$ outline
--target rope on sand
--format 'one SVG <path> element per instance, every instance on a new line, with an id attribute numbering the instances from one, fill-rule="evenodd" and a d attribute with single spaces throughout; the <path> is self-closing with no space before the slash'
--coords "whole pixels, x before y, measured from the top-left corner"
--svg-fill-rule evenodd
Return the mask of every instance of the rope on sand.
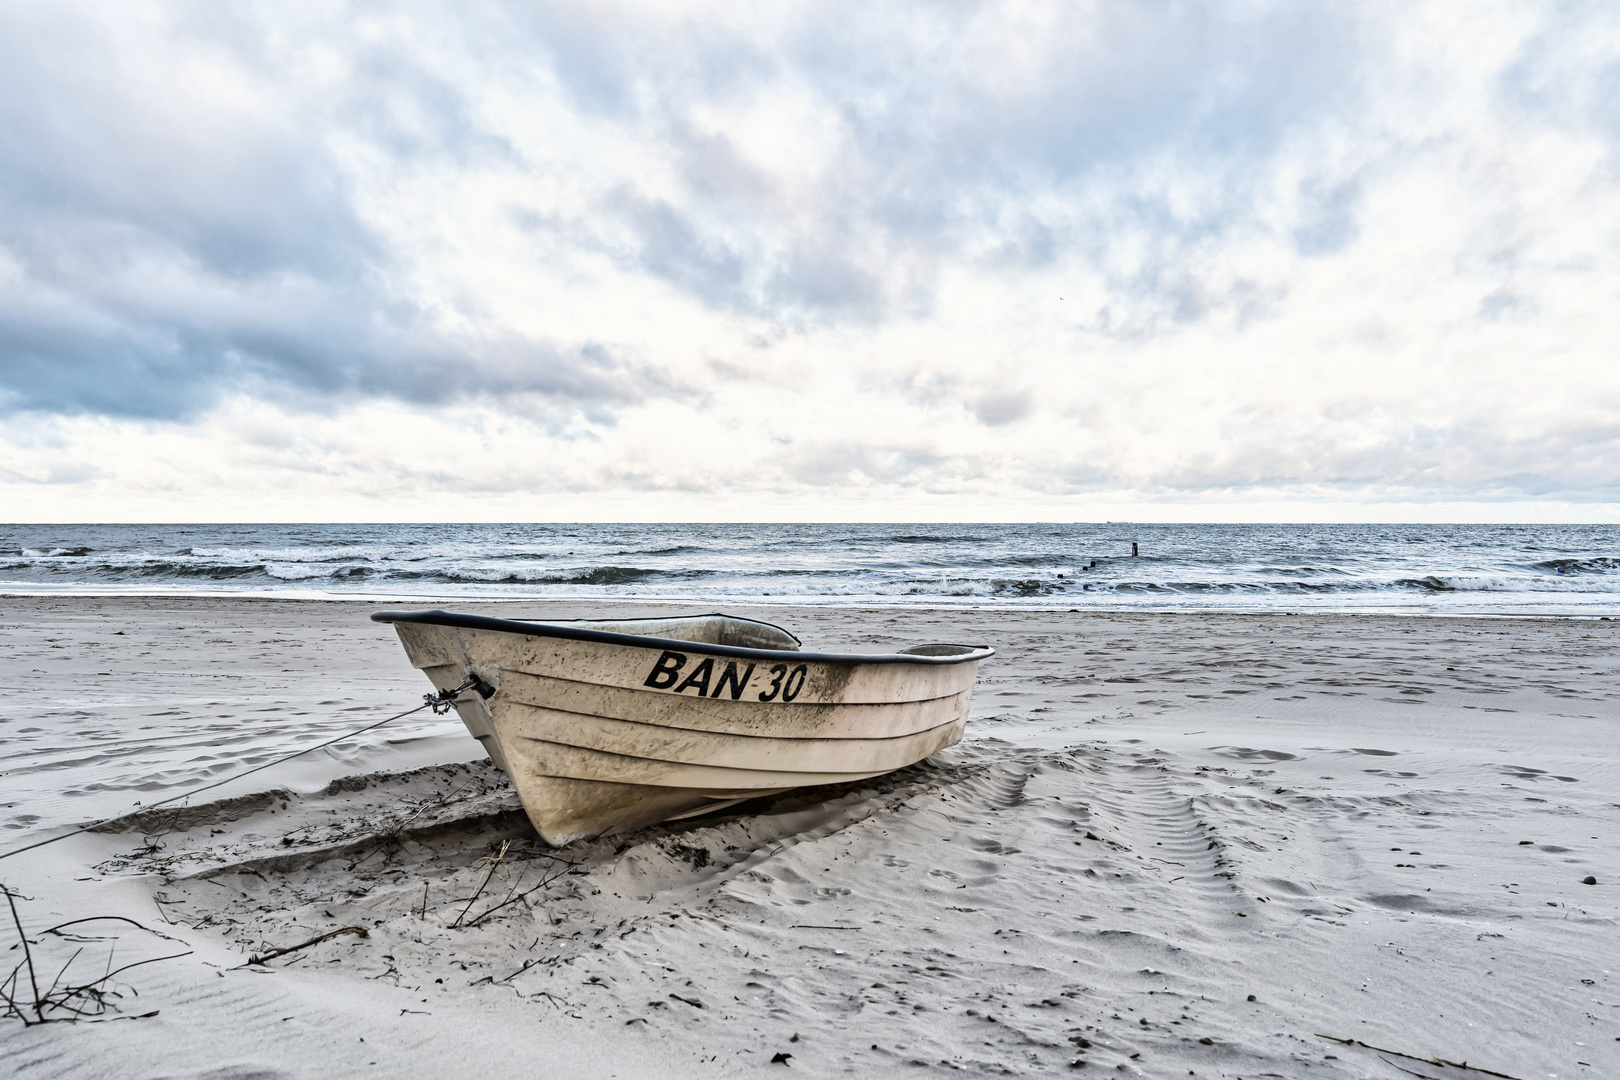
<path id="1" fill-rule="evenodd" d="M 355 730 L 294 752 L 184 793 L 140 806 L 126 813 L 91 824 L 0 854 L 3 859 L 131 818 L 158 807 L 184 800 L 311 752 L 330 746 L 428 708 L 438 714 L 447 713 L 455 698 L 467 690 L 476 689 L 483 693 L 478 679 L 470 675 L 461 685 L 437 694 L 424 695 L 423 703 L 413 708 Z"/>

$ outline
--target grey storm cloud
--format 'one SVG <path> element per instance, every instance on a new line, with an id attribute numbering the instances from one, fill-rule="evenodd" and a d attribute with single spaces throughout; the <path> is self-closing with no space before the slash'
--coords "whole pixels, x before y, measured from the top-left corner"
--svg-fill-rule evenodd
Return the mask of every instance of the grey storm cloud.
<path id="1" fill-rule="evenodd" d="M 157 417 L 183 416 L 233 389 L 302 396 L 307 403 L 359 394 L 429 402 L 481 393 L 519 395 L 597 406 L 636 401 L 660 379 L 600 342 L 552 343 L 501 331 L 446 333 L 390 287 L 398 266 L 386 242 L 362 221 L 350 183 L 318 125 L 300 126 L 286 112 L 259 112 L 167 93 L 132 72 L 119 44 L 92 19 L 69 19 L 64 11 L 34 8 L 32 22 L 0 37 L 0 257 L 12 265 L 0 293 L 0 403 L 15 408 Z M 389 58 L 361 58 L 360 70 L 376 92 L 359 94 L 341 113 L 394 156 L 475 153 L 455 91 Z M 416 100 L 429 136 L 408 136 L 379 109 L 402 95 Z M 239 25 L 175 27 L 213 36 L 183 45 L 241 46 L 253 36 Z M 248 68 L 255 57 L 239 48 L 229 54 Z"/>
<path id="2" fill-rule="evenodd" d="M 463 319 L 452 329 L 404 286 L 412 271 L 399 234 L 372 221 L 356 176 L 356 158 L 399 173 L 490 164 L 542 173 L 471 100 L 489 85 L 660 150 L 674 180 L 659 190 L 628 174 L 598 186 L 578 219 L 560 220 L 513 206 L 511 227 L 609 257 L 713 309 L 788 323 L 867 325 L 929 308 L 939 268 L 960 259 L 1036 267 L 1076 255 L 1104 268 L 1122 310 L 1102 332 L 1141 334 L 1202 319 L 1215 309 L 1264 312 L 1253 283 L 1206 283 L 1183 266 L 1189 254 L 1256 225 L 1256 192 L 1276 155 L 1296 132 L 1355 111 L 1381 45 L 1339 5 L 1226 5 L 1115 0 L 1075 9 L 1016 48 L 997 44 L 1017 22 L 996 4 L 806 5 L 767 25 L 658 21 L 618 7 L 516 2 L 454 17 L 435 7 L 350 5 L 321 23 L 308 11 L 155 5 L 130 18 L 160 56 L 143 55 L 97 5 L 17 3 L 0 15 L 0 407 L 161 417 L 191 414 L 233 390 L 305 398 L 369 395 L 421 402 L 491 393 L 597 410 L 683 390 L 650 360 L 622 352 L 609 326 L 563 341 Z M 695 119 L 704 106 L 746 102 L 780 89 L 808 95 L 839 121 L 831 158 L 805 206 Z M 1303 181 L 1293 242 L 1303 254 L 1332 253 L 1356 237 L 1357 186 L 1328 174 Z M 302 73 L 266 43 L 290 39 L 342 52 L 351 75 L 328 99 L 301 90 Z M 1518 68 L 1526 102 L 1549 101 L 1547 47 Z M 221 87 L 204 99 L 197 79 L 166 81 L 153 64 L 208 66 Z M 365 36 L 348 29 L 384 14 L 414 24 L 415 35 Z M 1007 423 L 1026 408 L 1010 397 L 974 407 L 985 424 Z M 1197 178 L 1197 199 L 1180 199 L 1166 175 Z"/>

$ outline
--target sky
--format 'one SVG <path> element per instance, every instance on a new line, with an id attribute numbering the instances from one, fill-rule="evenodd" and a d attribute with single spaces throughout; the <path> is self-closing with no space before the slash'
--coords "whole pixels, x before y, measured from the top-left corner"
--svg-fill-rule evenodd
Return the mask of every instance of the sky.
<path id="1" fill-rule="evenodd" d="M 1620 7 L 1610 2 L 1188 3 L 1127 0 L 997 3 L 482 3 L 96 3 L 12 0 L 0 9 L 0 517 L 15 521 L 1176 520 L 1620 521 Z"/>

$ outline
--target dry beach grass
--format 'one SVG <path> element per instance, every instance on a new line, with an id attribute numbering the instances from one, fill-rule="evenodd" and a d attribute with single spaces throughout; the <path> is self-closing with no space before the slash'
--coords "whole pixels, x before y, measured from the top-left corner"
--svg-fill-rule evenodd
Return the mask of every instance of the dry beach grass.
<path id="1" fill-rule="evenodd" d="M 758 608 L 815 646 L 874 649 L 935 639 L 993 643 L 964 743 L 898 774 L 552 851 L 533 837 L 509 788 L 455 721 L 424 714 L 220 791 L 219 798 L 0 862 L 31 927 L 97 914 L 134 917 L 185 943 L 193 955 L 129 972 L 135 1022 L 5 1028 L 7 1054 L 22 1076 L 240 1077 L 482 1074 L 715 1076 L 785 1069 L 813 1075 L 1039 1074 L 1074 1069 L 1143 1076 L 1470 1076 L 1467 1071 L 1320 1039 L 1322 1033 L 1519 1077 L 1620 1075 L 1617 903 L 1619 623 L 1588 621 Z M 4 848 L 39 829 L 92 819 L 399 710 L 428 688 L 363 604 L 247 600 L 53 597 L 3 600 Z M 582 617 L 577 605 L 485 605 L 513 617 Z M 258 964 L 250 957 L 357 927 Z"/>

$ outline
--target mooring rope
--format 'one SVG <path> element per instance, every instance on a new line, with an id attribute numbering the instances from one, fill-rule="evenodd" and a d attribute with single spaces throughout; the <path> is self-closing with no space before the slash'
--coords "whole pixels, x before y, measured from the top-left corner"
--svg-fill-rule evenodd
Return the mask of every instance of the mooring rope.
<path id="1" fill-rule="evenodd" d="M 107 819 L 0 854 L 0 860 L 125 820 L 167 804 L 184 800 L 303 755 L 348 739 L 431 707 L 436 714 L 447 712 L 455 698 L 468 689 L 474 689 L 479 683 L 470 675 L 463 683 L 453 689 L 434 694 L 424 695 L 423 703 L 413 708 L 347 733 L 300 750 L 184 793 L 141 806 L 123 814 Z"/>

